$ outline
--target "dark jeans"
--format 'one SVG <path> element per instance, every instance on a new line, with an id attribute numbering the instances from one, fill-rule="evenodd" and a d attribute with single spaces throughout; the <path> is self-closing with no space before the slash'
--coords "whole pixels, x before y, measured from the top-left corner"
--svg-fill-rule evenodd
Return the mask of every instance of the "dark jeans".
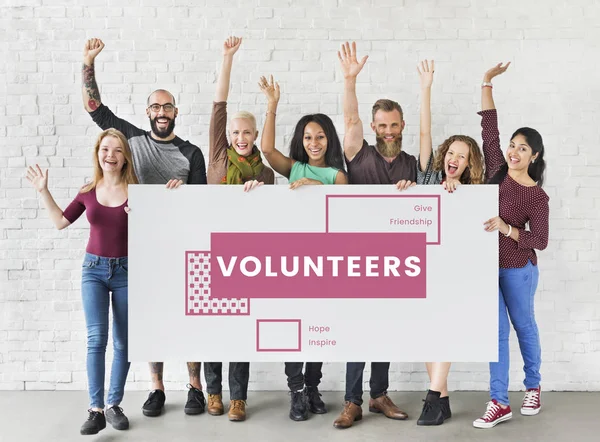
<path id="1" fill-rule="evenodd" d="M 285 373 L 287 377 L 287 381 L 290 391 L 299 391 L 303 389 L 305 385 L 308 387 L 317 387 L 319 384 L 322 377 L 322 362 L 307 362 L 304 375 L 302 372 L 304 362 L 285 362 Z"/>
<path id="2" fill-rule="evenodd" d="M 249 362 L 230 362 L 229 367 L 229 377 L 228 377 L 230 393 L 230 400 L 247 400 L 247 394 L 249 378 Z M 222 362 L 206 362 L 204 366 L 205 378 L 207 385 L 207 390 L 209 394 L 222 394 Z"/>
<path id="3" fill-rule="evenodd" d="M 357 405 L 362 405 L 362 395 L 363 371 L 365 367 L 365 362 L 348 362 L 346 369 L 346 388 L 345 401 L 353 402 Z M 370 397 L 374 399 L 382 396 L 387 393 L 387 389 L 389 385 L 389 362 L 371 362 L 370 393 Z"/>

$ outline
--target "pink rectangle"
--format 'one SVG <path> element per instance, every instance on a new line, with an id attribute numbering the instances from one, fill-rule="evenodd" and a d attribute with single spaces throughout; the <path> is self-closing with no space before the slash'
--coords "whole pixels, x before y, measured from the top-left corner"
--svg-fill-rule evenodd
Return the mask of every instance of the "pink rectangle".
<path id="1" fill-rule="evenodd" d="M 261 319 L 263 320 L 256 319 L 256 352 L 301 352 L 301 319 Z M 297 323 L 298 327 L 298 340 L 297 347 L 293 348 L 285 349 L 260 349 L 260 341 L 259 337 L 260 333 L 260 324 L 265 322 L 292 323 Z"/>
<path id="2" fill-rule="evenodd" d="M 437 200 L 437 212 L 438 216 L 437 225 L 437 241 L 433 242 L 426 242 L 430 245 L 441 245 L 441 199 L 440 195 L 370 195 L 358 194 L 356 195 L 326 195 L 326 208 L 325 231 L 329 233 L 329 199 L 332 198 L 393 198 L 432 198 Z"/>
<path id="3" fill-rule="evenodd" d="M 426 298 L 426 233 L 212 233 L 211 238 L 211 297 L 216 298 L 227 297 L 232 295 L 247 298 Z"/>

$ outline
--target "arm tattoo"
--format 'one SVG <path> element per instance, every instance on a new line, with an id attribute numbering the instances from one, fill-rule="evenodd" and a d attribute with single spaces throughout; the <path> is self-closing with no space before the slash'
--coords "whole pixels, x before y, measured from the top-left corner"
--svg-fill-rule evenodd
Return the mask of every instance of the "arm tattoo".
<path id="1" fill-rule="evenodd" d="M 199 362 L 188 362 L 187 365 L 189 376 L 191 378 L 199 378 L 200 376 L 201 363 Z"/>
<path id="2" fill-rule="evenodd" d="M 156 380 L 161 381 L 163 380 L 163 369 L 164 363 L 162 362 L 153 362 L 149 363 L 151 371 L 151 376 L 152 378 L 156 378 Z"/>
<path id="3" fill-rule="evenodd" d="M 82 72 L 82 79 L 83 85 L 88 96 L 88 104 L 89 108 L 93 111 L 97 109 L 101 103 L 101 99 L 99 90 L 96 82 L 94 64 L 88 66 L 83 63 Z"/>

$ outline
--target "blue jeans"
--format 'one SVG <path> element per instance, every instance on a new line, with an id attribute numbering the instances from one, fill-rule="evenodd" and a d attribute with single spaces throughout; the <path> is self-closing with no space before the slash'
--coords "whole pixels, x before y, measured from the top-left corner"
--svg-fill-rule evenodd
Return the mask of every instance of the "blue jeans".
<path id="1" fill-rule="evenodd" d="M 113 321 L 113 333 L 114 356 L 112 365 L 109 392 L 107 399 L 108 405 L 119 405 L 123 398 L 126 379 L 130 364 L 127 355 L 128 329 L 128 283 L 127 272 L 128 264 L 127 257 L 115 258 L 108 258 L 86 253 L 82 267 L 82 298 L 87 330 L 87 366 L 88 384 L 91 408 L 104 408 L 105 358 L 109 327 L 109 306 L 112 301 Z"/>
<path id="2" fill-rule="evenodd" d="M 510 360 L 509 349 L 509 337 L 510 329 L 509 316 L 516 332 L 524 364 L 525 377 L 524 384 L 526 389 L 537 388 L 540 384 L 541 347 L 534 312 L 534 295 L 538 284 L 539 272 L 537 267 L 529 261 L 524 268 L 508 268 L 499 270 L 499 361 L 490 363 L 490 392 L 491 398 L 504 405 L 509 405 L 508 393 Z"/>

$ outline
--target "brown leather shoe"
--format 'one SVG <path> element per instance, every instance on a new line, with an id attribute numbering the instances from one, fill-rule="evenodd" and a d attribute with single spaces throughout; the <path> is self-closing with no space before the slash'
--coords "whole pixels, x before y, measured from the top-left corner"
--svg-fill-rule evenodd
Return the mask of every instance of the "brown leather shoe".
<path id="1" fill-rule="evenodd" d="M 362 419 L 362 408 L 352 402 L 346 401 L 343 410 L 338 418 L 334 421 L 333 426 L 336 428 L 343 429 L 351 427 L 355 421 L 358 421 Z"/>
<path id="2" fill-rule="evenodd" d="M 387 394 L 385 394 L 375 399 L 370 399 L 369 404 L 369 411 L 375 413 L 383 413 L 387 417 L 391 419 L 400 420 L 404 420 L 408 418 L 407 414 L 399 409 L 392 401 Z"/>
<path id="3" fill-rule="evenodd" d="M 245 405 L 245 401 L 241 400 L 231 400 L 228 415 L 230 421 L 244 421 L 246 418 Z"/>
<path id="4" fill-rule="evenodd" d="M 208 401 L 207 410 L 210 415 L 217 416 L 224 414 L 224 407 L 222 401 L 222 395 L 220 394 L 212 395 L 214 394 L 208 394 Z"/>

